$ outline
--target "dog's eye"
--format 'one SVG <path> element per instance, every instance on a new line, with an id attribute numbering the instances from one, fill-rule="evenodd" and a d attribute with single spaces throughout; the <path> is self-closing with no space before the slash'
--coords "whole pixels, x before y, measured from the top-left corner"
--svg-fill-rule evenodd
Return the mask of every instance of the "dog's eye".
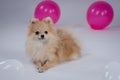
<path id="1" fill-rule="evenodd" d="M 45 31 L 45 34 L 48 34 L 48 31 Z"/>
<path id="2" fill-rule="evenodd" d="M 39 31 L 36 31 L 35 34 L 38 35 L 39 35 Z"/>

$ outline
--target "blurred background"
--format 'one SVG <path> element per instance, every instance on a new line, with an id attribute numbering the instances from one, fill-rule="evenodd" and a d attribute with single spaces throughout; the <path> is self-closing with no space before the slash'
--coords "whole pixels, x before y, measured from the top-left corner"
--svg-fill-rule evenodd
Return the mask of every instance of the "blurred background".
<path id="1" fill-rule="evenodd" d="M 29 19 L 33 17 L 35 8 L 39 2 L 43 1 L 41 0 L 0 0 L 0 24 L 4 25 L 7 24 L 26 24 L 29 20 Z M 57 24 L 73 25 L 88 26 L 86 19 L 86 12 L 88 8 L 93 2 L 98 1 L 96 0 L 52 0 L 56 2 L 57 2 L 60 7 L 61 11 L 61 16 Z M 112 21 L 111 26 L 119 26 L 120 24 L 120 0 L 103 0 L 106 1 L 111 4 L 114 9 L 115 16 L 113 22 Z"/>

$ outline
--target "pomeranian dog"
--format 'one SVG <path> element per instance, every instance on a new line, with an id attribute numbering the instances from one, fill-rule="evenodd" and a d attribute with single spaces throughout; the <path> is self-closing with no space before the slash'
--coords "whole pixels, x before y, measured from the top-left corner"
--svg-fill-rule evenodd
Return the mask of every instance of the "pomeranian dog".
<path id="1" fill-rule="evenodd" d="M 64 62 L 72 60 L 79 59 L 80 55 L 80 48 L 71 34 L 63 29 L 57 28 L 54 27 L 53 23 L 51 18 L 46 18 L 41 21 L 38 21 L 40 20 L 34 18 L 34 19 L 31 20 L 30 23 L 28 30 L 28 32 L 26 44 L 26 50 L 28 54 L 33 62 L 37 67 L 37 70 L 38 68 L 39 72 L 42 72 L 49 69 L 50 68 L 51 68 L 62 62 Z"/>

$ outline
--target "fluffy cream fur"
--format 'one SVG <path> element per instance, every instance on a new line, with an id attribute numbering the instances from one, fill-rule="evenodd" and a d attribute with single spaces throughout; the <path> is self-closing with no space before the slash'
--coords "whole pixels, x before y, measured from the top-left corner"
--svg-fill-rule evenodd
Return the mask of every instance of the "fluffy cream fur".
<path id="1" fill-rule="evenodd" d="M 53 67 L 62 62 L 68 61 L 72 60 L 77 59 L 80 57 L 80 48 L 76 42 L 75 41 L 75 40 L 70 33 L 62 29 L 55 28 L 52 23 L 52 20 L 49 18 L 47 18 L 42 21 L 40 21 L 36 19 L 32 19 L 30 22 L 27 39 L 26 44 L 26 50 L 28 54 L 31 58 L 31 59 L 40 71 L 44 71 L 52 67 Z M 41 37 L 41 35 L 44 35 L 44 38 Z"/>

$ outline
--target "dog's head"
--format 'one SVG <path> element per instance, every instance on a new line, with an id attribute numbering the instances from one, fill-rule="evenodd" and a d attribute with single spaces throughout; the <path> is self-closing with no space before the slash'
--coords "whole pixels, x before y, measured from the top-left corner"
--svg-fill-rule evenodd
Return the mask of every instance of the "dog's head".
<path id="1" fill-rule="evenodd" d="M 55 38 L 56 32 L 56 31 L 53 26 L 53 22 L 51 18 L 48 17 L 46 18 L 41 21 L 37 20 L 39 19 L 34 18 L 30 20 L 29 30 L 28 33 L 28 37 L 32 38 L 34 40 L 40 41 L 44 41 L 44 42 L 53 38 L 54 36 Z"/>

